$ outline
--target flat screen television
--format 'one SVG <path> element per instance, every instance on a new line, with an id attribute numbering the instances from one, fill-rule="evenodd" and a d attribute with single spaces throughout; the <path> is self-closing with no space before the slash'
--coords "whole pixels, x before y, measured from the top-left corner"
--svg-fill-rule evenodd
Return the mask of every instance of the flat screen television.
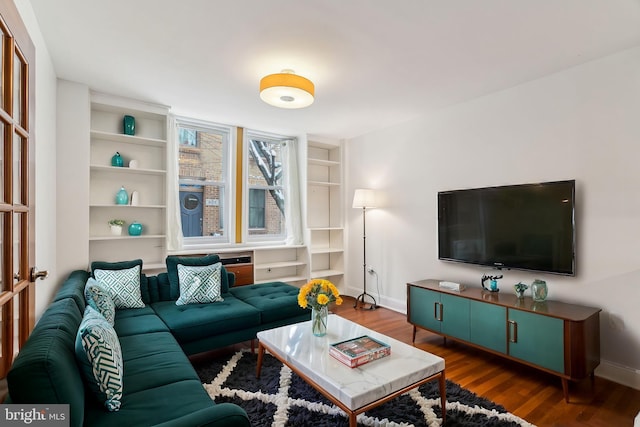
<path id="1" fill-rule="evenodd" d="M 575 180 L 561 181 L 438 192 L 438 233 L 439 259 L 504 269 L 527 270 L 575 276 Z"/>

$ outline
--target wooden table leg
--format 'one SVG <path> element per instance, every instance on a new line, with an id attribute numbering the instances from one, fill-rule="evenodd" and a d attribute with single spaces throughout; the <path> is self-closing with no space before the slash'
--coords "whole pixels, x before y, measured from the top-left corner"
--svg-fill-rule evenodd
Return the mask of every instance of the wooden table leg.
<path id="1" fill-rule="evenodd" d="M 562 385 L 564 397 L 566 403 L 569 403 L 569 384 L 567 379 L 565 378 L 561 378 Z"/>
<path id="2" fill-rule="evenodd" d="M 357 416 L 355 413 L 351 412 L 349 414 L 349 427 L 357 427 Z"/>
<path id="3" fill-rule="evenodd" d="M 263 358 L 264 353 L 264 349 L 263 345 L 259 341 L 258 348 L 257 362 L 256 371 L 256 377 L 259 378 L 261 373 L 261 369 Z"/>
<path id="4" fill-rule="evenodd" d="M 446 387 L 445 372 L 444 370 L 440 373 L 439 386 L 441 398 L 442 418 L 442 425 L 446 424 L 445 423 L 446 415 Z"/>

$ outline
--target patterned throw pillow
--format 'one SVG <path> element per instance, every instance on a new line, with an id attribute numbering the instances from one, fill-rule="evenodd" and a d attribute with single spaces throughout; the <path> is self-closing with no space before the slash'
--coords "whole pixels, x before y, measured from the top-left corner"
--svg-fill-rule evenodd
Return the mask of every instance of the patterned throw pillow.
<path id="1" fill-rule="evenodd" d="M 104 290 L 95 279 L 89 278 L 85 286 L 84 293 L 85 299 L 87 304 L 102 314 L 113 327 L 115 319 L 115 305 L 109 293 Z"/>
<path id="2" fill-rule="evenodd" d="M 143 308 L 145 305 L 141 298 L 140 279 L 140 266 L 137 265 L 131 268 L 119 270 L 104 270 L 98 269 L 94 270 L 94 275 L 103 289 L 107 291 L 114 301 L 116 308 Z"/>
<path id="3" fill-rule="evenodd" d="M 210 303 L 224 300 L 221 296 L 221 274 L 222 264 L 219 262 L 208 266 L 186 266 L 181 264 L 177 265 L 180 291 L 180 295 L 176 302 L 176 305 L 182 305 L 196 303 Z"/>
<path id="4" fill-rule="evenodd" d="M 90 306 L 87 306 L 76 339 L 75 352 L 81 366 L 83 374 L 90 388 L 109 411 L 116 411 L 120 409 L 123 390 L 123 363 L 120 344 L 115 330 L 101 314 Z"/>

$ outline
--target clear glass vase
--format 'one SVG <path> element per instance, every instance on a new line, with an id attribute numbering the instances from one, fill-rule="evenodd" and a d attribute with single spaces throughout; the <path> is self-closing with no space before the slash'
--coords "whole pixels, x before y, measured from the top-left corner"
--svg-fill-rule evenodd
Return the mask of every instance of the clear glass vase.
<path id="1" fill-rule="evenodd" d="M 328 306 L 323 306 L 319 308 L 312 308 L 311 320 L 312 324 L 312 331 L 315 336 L 321 337 L 327 334 L 327 330 L 328 310 Z"/>
<path id="2" fill-rule="evenodd" d="M 535 279 L 531 286 L 532 297 L 535 302 L 540 302 L 545 301 L 548 293 L 548 290 L 546 282 L 541 280 Z"/>

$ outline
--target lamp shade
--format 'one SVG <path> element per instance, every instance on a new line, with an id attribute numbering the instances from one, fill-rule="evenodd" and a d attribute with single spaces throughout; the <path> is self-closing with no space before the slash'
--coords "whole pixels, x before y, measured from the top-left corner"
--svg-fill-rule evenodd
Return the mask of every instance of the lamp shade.
<path id="1" fill-rule="evenodd" d="M 375 191 L 370 189 L 356 189 L 354 193 L 353 208 L 372 208 L 376 207 Z"/>
<path id="2" fill-rule="evenodd" d="M 260 82 L 260 96 L 263 101 L 269 104 L 277 107 L 290 109 L 303 108 L 310 105 L 314 102 L 315 88 L 313 82 L 306 78 L 295 74 L 290 70 L 283 70 L 281 73 L 271 74 L 262 78 Z"/>

